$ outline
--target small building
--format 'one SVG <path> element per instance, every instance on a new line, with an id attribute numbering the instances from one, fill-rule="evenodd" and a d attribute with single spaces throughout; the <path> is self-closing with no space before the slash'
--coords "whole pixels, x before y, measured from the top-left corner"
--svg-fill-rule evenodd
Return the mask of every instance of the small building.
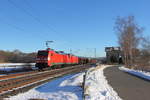
<path id="1" fill-rule="evenodd" d="M 122 59 L 121 48 L 119 47 L 105 47 L 106 57 L 107 64 L 108 62 L 109 64 L 112 63 L 122 63 Z"/>

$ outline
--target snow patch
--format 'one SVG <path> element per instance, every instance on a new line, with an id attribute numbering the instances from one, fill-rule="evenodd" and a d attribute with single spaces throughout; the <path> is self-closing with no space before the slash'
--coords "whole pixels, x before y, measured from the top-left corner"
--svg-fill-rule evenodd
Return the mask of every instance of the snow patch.
<path id="1" fill-rule="evenodd" d="M 110 66 L 103 65 L 101 66 L 99 66 L 95 68 L 91 68 L 91 69 L 87 71 L 85 81 L 85 87 L 84 85 L 85 90 L 84 92 L 85 96 L 85 100 L 121 100 L 121 99 L 113 89 L 108 83 L 103 73 L 103 70 L 108 67 Z"/>
<path id="2" fill-rule="evenodd" d="M 5 99 L 8 100 L 22 100 L 37 99 L 52 100 L 78 100 L 78 98 L 74 93 L 70 92 L 61 91 L 50 93 L 42 93 L 34 89 L 31 90 L 26 93 L 22 94 L 19 94 L 21 95 L 14 97 L 16 96 L 9 98 L 11 99 Z"/>
<path id="3" fill-rule="evenodd" d="M 15 96 L 11 96 L 10 98 L 6 98 L 5 100 L 23 100 L 36 99 L 53 100 L 82 100 L 82 92 L 83 92 L 81 87 L 79 85 L 82 80 L 80 80 L 84 73 L 78 73 L 80 74 L 72 75 L 67 75 L 58 79 L 48 82 L 42 85 L 28 91 L 29 92 L 21 93 Z"/>
<path id="4" fill-rule="evenodd" d="M 0 64 L 0 71 L 6 71 L 7 72 L 15 70 L 20 70 L 26 68 L 38 69 L 35 67 L 35 63 L 7 63 L 5 64 Z"/>
<path id="5" fill-rule="evenodd" d="M 63 81 L 60 85 L 61 87 L 64 86 L 69 86 L 67 85 L 74 86 L 82 86 L 83 81 L 83 77 L 85 73 L 81 73 L 77 74 L 68 79 Z"/>
<path id="6" fill-rule="evenodd" d="M 128 72 L 129 73 L 137 76 L 145 79 L 150 80 L 150 72 L 148 72 L 137 70 L 126 68 L 123 66 L 121 67 L 119 67 L 119 69 L 125 72 Z"/>

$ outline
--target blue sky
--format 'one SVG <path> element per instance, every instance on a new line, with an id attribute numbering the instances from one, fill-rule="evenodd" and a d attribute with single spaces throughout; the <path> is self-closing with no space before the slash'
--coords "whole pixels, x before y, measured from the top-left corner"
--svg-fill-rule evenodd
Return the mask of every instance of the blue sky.
<path id="1" fill-rule="evenodd" d="M 94 48 L 98 49 L 97 50 L 97 56 L 105 56 L 104 47 L 109 46 L 117 46 L 117 39 L 113 29 L 116 17 L 119 16 L 125 16 L 134 15 L 138 24 L 145 28 L 144 33 L 146 36 L 150 35 L 150 14 L 149 12 L 150 8 L 149 3 L 150 5 L 150 0 L 0 0 L 0 37 L 1 35 L 0 44 L 0 49 L 5 50 L 11 50 L 18 49 L 24 52 L 34 52 L 40 49 L 45 49 L 45 40 L 52 40 L 55 42 L 49 46 L 57 50 L 64 50 L 65 52 L 69 52 L 69 49 L 72 49 L 72 52 L 77 55 L 88 56 L 94 56 Z"/>

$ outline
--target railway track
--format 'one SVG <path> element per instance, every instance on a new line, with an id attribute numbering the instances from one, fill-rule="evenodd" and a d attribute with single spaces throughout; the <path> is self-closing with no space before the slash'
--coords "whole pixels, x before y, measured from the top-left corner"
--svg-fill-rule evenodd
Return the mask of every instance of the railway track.
<path id="1" fill-rule="evenodd" d="M 0 77 L 1 78 L 0 83 L 0 98 L 5 97 L 5 94 L 9 94 L 7 93 L 11 94 L 11 92 L 12 92 L 25 87 L 31 85 L 35 84 L 39 82 L 46 81 L 44 80 L 49 80 L 60 76 L 74 72 L 79 72 L 84 70 L 90 67 L 90 65 L 82 66 L 84 65 L 77 65 L 75 66 L 69 67 L 58 69 L 50 70 L 42 72 L 29 72 L 28 74 L 28 72 L 17 75 L 13 75 L 12 77 L 9 76 L 4 78 Z"/>
<path id="2" fill-rule="evenodd" d="M 22 76 L 27 74 L 36 73 L 38 71 L 31 71 L 29 72 L 25 72 L 15 73 L 14 75 L 14 73 L 6 75 L 4 75 L 0 76 L 0 81 L 3 80 L 4 80 L 17 77 L 18 76 Z"/>
<path id="3" fill-rule="evenodd" d="M 13 73 L 5 75 L 0 76 L 0 81 L 9 79 L 14 78 L 15 78 L 27 75 L 28 74 L 33 74 L 39 72 L 38 70 L 33 70 L 25 72 L 14 73 L 16 74 Z M 47 69 L 49 68 L 45 69 L 46 70 L 51 70 L 52 71 L 52 69 Z M 53 69 L 53 70 L 57 70 L 58 69 Z"/>

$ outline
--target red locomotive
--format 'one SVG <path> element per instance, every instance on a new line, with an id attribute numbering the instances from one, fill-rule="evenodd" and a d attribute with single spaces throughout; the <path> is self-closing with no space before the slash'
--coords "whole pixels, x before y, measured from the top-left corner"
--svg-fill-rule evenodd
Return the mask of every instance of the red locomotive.
<path id="1" fill-rule="evenodd" d="M 89 63 L 90 61 L 88 58 L 80 57 L 75 56 L 71 54 L 66 54 L 62 52 L 57 52 L 49 48 L 45 50 L 39 50 L 37 54 L 36 63 L 36 68 L 37 66 L 40 70 L 47 67 L 55 68 L 56 67 L 61 67 L 72 64 L 72 65 L 75 64 L 82 64 Z"/>

